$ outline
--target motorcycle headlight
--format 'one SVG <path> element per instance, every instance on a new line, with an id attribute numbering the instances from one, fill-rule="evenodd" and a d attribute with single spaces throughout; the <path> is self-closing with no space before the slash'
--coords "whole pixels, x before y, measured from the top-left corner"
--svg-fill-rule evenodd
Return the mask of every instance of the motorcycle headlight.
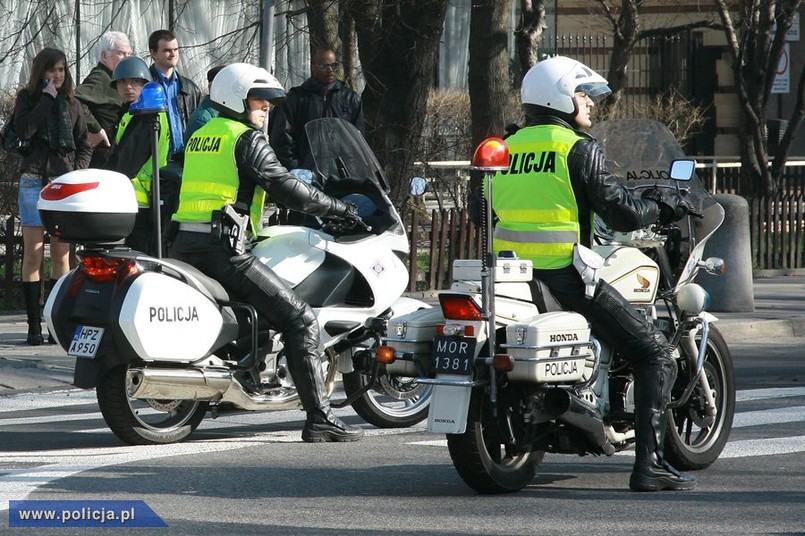
<path id="1" fill-rule="evenodd" d="M 697 314 L 705 310 L 710 304 L 710 297 L 708 292 L 699 285 L 695 283 L 684 284 L 678 291 L 676 297 L 677 304 L 682 311 L 691 314 Z"/>

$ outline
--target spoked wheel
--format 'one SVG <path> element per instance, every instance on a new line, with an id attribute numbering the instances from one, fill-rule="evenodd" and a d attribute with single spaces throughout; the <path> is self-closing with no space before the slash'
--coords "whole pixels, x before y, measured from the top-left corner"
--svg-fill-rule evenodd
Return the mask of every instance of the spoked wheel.
<path id="1" fill-rule="evenodd" d="M 164 444 L 182 441 L 196 429 L 204 417 L 208 407 L 208 402 L 189 400 L 142 400 L 129 397 L 126 382 L 127 365 L 120 365 L 109 370 L 100 381 L 96 389 L 96 395 L 101 412 L 107 424 L 117 437 L 130 445 Z"/>
<path id="2" fill-rule="evenodd" d="M 710 415 L 706 412 L 705 395 L 700 381 L 685 405 L 671 411 L 665 443 L 665 456 L 670 463 L 681 470 L 695 470 L 707 467 L 718 458 L 726 444 L 731 431 L 735 409 L 735 388 L 733 363 L 729 349 L 721 334 L 711 325 L 707 344 L 706 357 L 703 367 L 715 404 L 715 415 Z M 680 371 L 680 378 L 689 378 L 688 374 Z"/>
<path id="3" fill-rule="evenodd" d="M 414 378 L 388 375 L 382 370 L 377 386 L 361 395 L 352 405 L 357 414 L 369 423 L 380 428 L 403 428 L 413 426 L 426 418 L 432 395 L 432 386 L 417 383 Z M 358 370 L 343 376 L 344 391 L 349 396 L 363 388 L 368 380 L 366 374 Z"/>
<path id="4" fill-rule="evenodd" d="M 524 451 L 518 447 L 518 440 L 524 436 L 523 422 L 523 405 L 516 391 L 509 388 L 498 388 L 497 417 L 493 415 L 485 388 L 475 388 L 472 394 L 467 429 L 464 434 L 451 434 L 447 436 L 449 450 L 454 466 L 465 483 L 481 494 L 497 494 L 517 491 L 529 484 L 535 475 L 544 457 L 544 451 Z"/>

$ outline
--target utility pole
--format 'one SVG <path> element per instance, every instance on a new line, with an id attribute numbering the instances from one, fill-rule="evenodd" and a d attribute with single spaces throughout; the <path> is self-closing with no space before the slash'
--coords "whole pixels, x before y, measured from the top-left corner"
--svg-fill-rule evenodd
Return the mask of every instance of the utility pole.
<path id="1" fill-rule="evenodd" d="M 274 22 L 275 4 L 275 0 L 265 0 L 263 8 L 262 24 L 261 29 L 260 54 L 260 64 L 268 71 L 273 74 Z"/>

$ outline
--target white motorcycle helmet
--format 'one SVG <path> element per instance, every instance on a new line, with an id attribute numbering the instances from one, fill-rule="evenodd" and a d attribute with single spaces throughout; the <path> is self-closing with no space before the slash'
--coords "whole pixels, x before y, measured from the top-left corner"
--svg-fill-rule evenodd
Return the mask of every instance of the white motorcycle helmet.
<path id="1" fill-rule="evenodd" d="M 594 102 L 602 99 L 611 93 L 607 80 L 585 65 L 575 60 L 565 57 L 557 56 L 540 61 L 531 68 L 524 77 L 521 88 L 521 102 L 527 113 L 530 106 L 537 106 L 548 111 L 559 112 L 560 117 L 574 117 L 577 112 L 573 98 L 576 91 L 584 91 Z"/>
<path id="2" fill-rule="evenodd" d="M 246 100 L 248 96 L 262 98 L 269 101 L 275 106 L 285 100 L 286 94 L 283 88 L 273 75 L 263 68 L 244 63 L 235 63 L 226 66 L 215 76 L 210 87 L 210 98 L 216 106 L 223 114 L 238 119 L 244 119 L 247 114 L 248 106 Z"/>

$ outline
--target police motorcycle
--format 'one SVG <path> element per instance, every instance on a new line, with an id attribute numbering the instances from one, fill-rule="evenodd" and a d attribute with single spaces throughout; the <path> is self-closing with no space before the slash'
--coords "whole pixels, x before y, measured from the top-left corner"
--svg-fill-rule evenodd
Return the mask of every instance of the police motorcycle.
<path id="1" fill-rule="evenodd" d="M 485 259 L 454 261 L 452 287 L 439 294 L 440 307 L 392 318 L 384 344 L 377 348 L 376 357 L 391 371 L 416 375 L 418 383 L 434 386 L 426 431 L 446 435 L 452 463 L 465 483 L 478 492 L 491 494 L 517 491 L 530 484 L 546 453 L 611 455 L 629 448 L 635 442 L 633 374 L 627 361 L 595 335 L 582 315 L 562 310 L 544 286 L 531 284 L 532 262 L 509 257 L 495 257 L 487 243 Z M 694 281 L 699 270 L 719 276 L 725 270 L 722 258 L 704 258 L 705 244 L 724 220 L 724 209 L 710 196 L 694 175 L 695 160 L 688 160 L 666 126 L 644 119 L 603 122 L 594 134 L 602 143 L 613 171 L 637 192 L 650 188 L 671 188 L 684 194 L 693 216 L 668 226 L 653 225 L 630 233 L 615 233 L 598 222 L 594 250 L 579 251 L 574 263 L 592 291 L 598 278 L 607 280 L 656 325 L 672 344 L 679 371 L 672 393 L 664 450 L 666 459 L 679 470 L 706 469 L 719 457 L 730 435 L 735 407 L 734 370 L 729 348 L 714 324 L 716 317 L 706 311 L 710 295 Z M 478 146 L 472 166 L 485 172 L 491 188 L 484 195 L 494 195 L 492 172 L 508 169 L 509 152 L 502 140 L 494 138 Z M 485 214 L 486 236 L 491 236 L 491 214 Z"/>
<path id="2" fill-rule="evenodd" d="M 233 300 L 221 285 L 190 265 L 174 259 L 148 256 L 119 244 L 130 231 L 138 208 L 129 179 L 114 172 L 91 169 L 61 175 L 42 191 L 38 207 L 49 232 L 78 244 L 79 266 L 58 281 L 44 307 L 48 328 L 69 356 L 76 357 L 75 386 L 96 389 L 98 404 L 108 427 L 128 444 L 155 444 L 181 441 L 194 431 L 210 409 L 215 418 L 221 411 L 293 409 L 301 406 L 286 364 L 280 335 L 262 323 L 251 306 Z M 332 407 L 352 406 L 365 420 L 379 427 L 409 427 L 426 418 L 431 386 L 416 384 L 413 378 L 392 375 L 373 359 L 372 351 L 391 317 L 431 306 L 402 296 L 410 278 L 402 261 L 410 249 L 401 218 L 387 196 L 388 186 L 377 161 L 359 131 L 342 119 L 326 118 L 307 124 L 314 166 L 328 194 L 357 202 L 360 217 L 354 225 L 322 220 L 320 228 L 274 225 L 261 230 L 250 251 L 277 273 L 315 310 L 321 330 L 322 365 L 329 391 L 333 391 L 338 373 L 342 374 L 346 399 L 330 402 Z M 235 239 L 241 237 L 234 219 L 221 227 Z"/>

